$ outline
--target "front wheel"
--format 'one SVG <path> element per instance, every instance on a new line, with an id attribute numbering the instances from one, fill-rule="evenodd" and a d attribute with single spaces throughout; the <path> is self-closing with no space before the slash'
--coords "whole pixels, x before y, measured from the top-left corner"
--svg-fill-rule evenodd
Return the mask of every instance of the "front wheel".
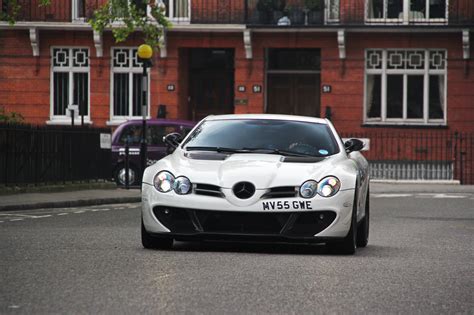
<path id="1" fill-rule="evenodd" d="M 171 249 L 173 244 L 173 240 L 172 238 L 168 238 L 153 236 L 148 233 L 145 228 L 142 219 L 141 228 L 141 234 L 142 244 L 144 248 L 149 249 Z"/>
<path id="2" fill-rule="evenodd" d="M 368 243 L 369 235 L 369 222 L 370 215 L 369 217 L 370 211 L 370 198 L 369 189 L 367 192 L 365 207 L 365 215 L 363 219 L 360 223 L 357 230 L 357 247 L 366 247 Z"/>
<path id="3" fill-rule="evenodd" d="M 327 250 L 328 248 L 329 253 L 333 254 L 342 255 L 352 255 L 355 253 L 357 245 L 356 246 L 357 238 L 357 206 L 358 202 L 357 197 L 357 190 L 356 188 L 353 207 L 352 211 L 351 224 L 350 229 L 346 237 L 340 241 L 336 241 L 326 244 Z"/>

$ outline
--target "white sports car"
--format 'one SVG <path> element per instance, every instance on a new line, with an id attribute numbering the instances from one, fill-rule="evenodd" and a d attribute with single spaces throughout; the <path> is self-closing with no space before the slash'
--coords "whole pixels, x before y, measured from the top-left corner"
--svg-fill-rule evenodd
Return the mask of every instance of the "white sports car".
<path id="1" fill-rule="evenodd" d="M 179 134 L 171 134 L 163 138 L 174 152 L 146 169 L 143 176 L 142 193 L 142 243 L 145 248 L 170 248 L 175 240 L 232 240 L 313 243 L 326 243 L 331 252 L 345 254 L 354 254 L 356 247 L 364 247 L 368 244 L 369 228 L 369 174 L 367 161 L 359 152 L 364 145 L 359 139 L 351 139 L 344 144 L 329 120 L 317 118 L 281 115 L 258 114 L 254 115 L 233 115 L 211 116 L 204 119 L 182 140 Z"/>

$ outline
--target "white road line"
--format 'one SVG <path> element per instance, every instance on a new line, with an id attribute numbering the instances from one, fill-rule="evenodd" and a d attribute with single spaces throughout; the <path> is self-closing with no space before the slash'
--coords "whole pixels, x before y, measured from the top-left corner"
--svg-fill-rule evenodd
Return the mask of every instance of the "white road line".
<path id="1" fill-rule="evenodd" d="M 74 213 L 78 214 L 86 212 L 81 210 L 79 211 L 74 211 Z"/>
<path id="2" fill-rule="evenodd" d="M 110 211 L 112 209 L 107 209 L 109 208 L 105 209 L 101 209 L 100 211 Z"/>
<path id="3" fill-rule="evenodd" d="M 25 219 L 13 219 L 9 220 L 11 222 L 18 221 L 22 221 Z"/>
<path id="4" fill-rule="evenodd" d="M 371 196 L 375 198 L 395 198 L 406 197 L 410 197 L 414 195 L 412 194 L 372 194 Z"/>
<path id="5" fill-rule="evenodd" d="M 4 221 L 0 221 L 0 223 L 4 223 Z"/>
<path id="6" fill-rule="evenodd" d="M 45 218 L 53 216 L 51 215 L 41 215 L 43 216 L 38 216 L 30 217 L 35 219 L 40 218 Z"/>
<path id="7" fill-rule="evenodd" d="M 92 212 L 96 212 L 101 210 L 100 209 L 93 209 Z"/>
<path id="8" fill-rule="evenodd" d="M 61 216 L 62 216 L 70 214 L 68 213 L 60 213 L 56 215 Z"/>

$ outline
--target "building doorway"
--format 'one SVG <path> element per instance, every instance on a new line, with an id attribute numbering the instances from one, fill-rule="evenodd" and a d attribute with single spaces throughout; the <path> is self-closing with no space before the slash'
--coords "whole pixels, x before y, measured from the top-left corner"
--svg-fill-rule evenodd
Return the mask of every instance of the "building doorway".
<path id="1" fill-rule="evenodd" d="M 189 58 L 189 73 L 190 77 L 189 86 L 189 110 L 188 117 L 192 120 L 197 121 L 209 115 L 230 114 L 234 113 L 234 107 L 233 103 L 234 95 L 234 49 L 190 49 Z"/>
<path id="2" fill-rule="evenodd" d="M 266 71 L 267 79 L 266 112 L 274 114 L 284 114 L 320 117 L 320 49 L 267 49 L 267 55 Z"/>

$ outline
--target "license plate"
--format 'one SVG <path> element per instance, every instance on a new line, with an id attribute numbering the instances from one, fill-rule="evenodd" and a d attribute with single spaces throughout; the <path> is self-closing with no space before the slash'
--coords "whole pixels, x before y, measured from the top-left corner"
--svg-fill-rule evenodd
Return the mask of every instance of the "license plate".
<path id="1" fill-rule="evenodd" d="M 311 201 L 301 201 L 295 200 L 293 201 L 264 201 L 262 202 L 262 206 L 263 210 L 312 210 L 312 208 Z"/>

